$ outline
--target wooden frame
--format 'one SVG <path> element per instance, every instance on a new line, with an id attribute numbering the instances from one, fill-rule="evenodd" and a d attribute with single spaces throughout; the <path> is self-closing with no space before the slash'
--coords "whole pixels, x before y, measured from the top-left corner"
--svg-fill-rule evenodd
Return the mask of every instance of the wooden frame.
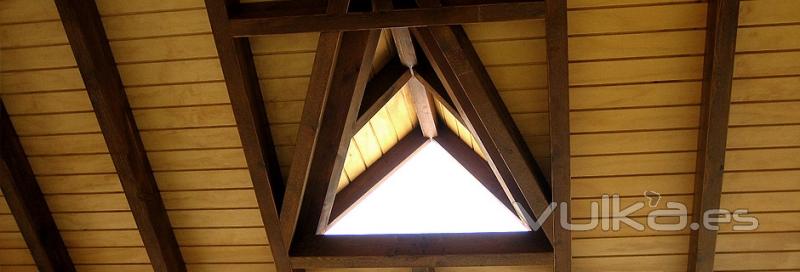
<path id="1" fill-rule="evenodd" d="M 429 27 L 414 29 L 413 32 L 428 58 L 465 124 L 470 131 L 479 141 L 498 180 L 502 180 L 510 195 L 512 202 L 521 202 L 521 208 L 517 210 L 518 214 L 524 213 L 538 217 L 550 204 L 549 185 L 525 144 L 486 71 L 461 27 Z M 551 226 L 543 228 L 549 239 L 553 238 Z"/>
<path id="2" fill-rule="evenodd" d="M 408 68 L 417 70 L 408 54 L 413 45 L 410 34 L 404 44 L 406 71 L 400 72 L 399 66 L 391 64 L 382 70 L 371 82 L 367 83 L 372 56 L 377 43 L 378 31 L 357 31 L 353 30 L 430 25 L 442 25 L 526 18 L 540 18 L 544 11 L 544 3 L 523 1 L 503 2 L 488 0 L 483 3 L 458 0 L 445 1 L 444 6 L 415 8 L 388 9 L 388 3 L 378 11 L 367 12 L 359 11 L 347 12 L 348 1 L 331 0 L 325 10 L 308 5 L 283 2 L 248 4 L 238 4 L 232 0 L 214 16 L 224 17 L 223 30 L 213 30 L 227 42 L 236 38 L 262 34 L 310 31 L 322 31 L 298 135 L 298 145 L 289 176 L 280 215 L 281 234 L 285 245 L 289 245 L 288 254 L 292 268 L 335 267 L 430 267 L 437 266 L 542 264 L 553 259 L 546 232 L 509 233 L 390 235 L 352 237 L 344 236 L 331 237 L 319 235 L 330 221 L 331 211 L 335 205 L 335 190 L 349 140 L 358 128 L 367 122 L 377 109 L 411 78 Z M 515 199 L 525 199 L 521 205 L 512 205 L 532 214 L 531 204 L 546 201 L 547 185 L 531 156 L 521 143 L 521 137 L 511 121 L 475 52 L 463 37 L 455 38 L 460 28 L 442 27 L 443 31 L 456 31 L 449 34 L 437 32 L 421 46 L 432 62 L 419 59 L 419 70 L 427 73 L 417 78 L 419 87 L 441 100 L 462 121 L 474 119 L 476 124 L 465 122 L 477 139 L 490 141 L 482 146 L 494 163 L 500 163 L 500 168 L 486 164 L 497 181 L 502 179 Z M 487 99 L 492 103 L 487 107 L 468 103 L 472 99 Z M 294 20 L 304 20 L 298 27 L 280 26 Z M 486 134 L 492 129 L 501 129 L 501 137 Z M 439 46 L 443 41 L 448 51 L 454 48 L 455 52 L 444 52 Z M 418 32 L 431 30 L 424 28 L 411 31 L 420 39 Z M 511 150 L 511 154 L 499 153 L 496 148 Z M 465 57 L 466 63 L 456 63 L 456 57 Z M 424 112 L 435 122 L 433 111 Z M 367 250 L 352 247 L 353 245 L 366 245 Z M 489 126 L 484 119 L 500 122 Z M 523 181 L 525 186 L 517 186 L 518 179 Z M 509 165 L 511 159 L 523 159 Z M 434 16 L 404 16 L 426 14 Z M 474 87 L 477 91 L 463 91 Z M 544 187 L 532 188 L 538 183 Z M 475 133 L 475 125 L 481 133 Z"/>
<path id="3" fill-rule="evenodd" d="M 546 32 L 548 75 L 548 96 L 550 151 L 551 157 L 550 176 L 552 195 L 552 201 L 556 203 L 571 203 L 570 139 L 570 120 L 568 55 L 567 7 L 566 0 L 546 0 Z M 572 247 L 571 231 L 562 227 L 560 222 L 571 222 L 570 205 L 566 205 L 566 216 L 562 216 L 562 211 L 553 214 L 551 222 L 548 227 L 552 226 L 553 230 L 552 244 L 554 248 L 554 272 L 566 272 L 571 271 Z"/>
<path id="4" fill-rule="evenodd" d="M 127 98 L 101 19 L 94 1 L 75 0 L 57 0 L 56 5 L 67 36 L 111 156 L 135 221 L 154 270 L 159 271 L 187 271 L 169 219 L 165 209 L 151 168 L 133 117 Z"/>
<path id="5" fill-rule="evenodd" d="M 696 165 L 696 173 L 692 222 L 703 225 L 702 219 L 705 211 L 716 209 L 720 206 L 729 114 L 730 109 L 732 81 L 733 77 L 735 46 L 739 15 L 739 0 L 711 0 L 708 5 L 706 40 L 698 141 L 698 151 Z M 713 271 L 716 251 L 716 240 L 717 232 L 701 227 L 691 231 L 690 235 L 688 271 Z"/>
<path id="6" fill-rule="evenodd" d="M 35 176 L 8 114 L 2 102 L 0 102 L 0 188 L 11 212 L 14 217 L 35 262 L 39 271 L 48 272 L 66 271 L 71 272 L 75 271 L 73 263 L 39 186 Z"/>

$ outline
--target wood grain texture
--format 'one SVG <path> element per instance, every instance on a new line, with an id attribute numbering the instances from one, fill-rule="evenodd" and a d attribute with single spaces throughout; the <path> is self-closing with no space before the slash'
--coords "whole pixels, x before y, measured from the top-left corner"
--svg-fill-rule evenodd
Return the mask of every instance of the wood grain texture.
<path id="1" fill-rule="evenodd" d="M 559 203 L 571 201 L 570 136 L 570 107 L 569 74 L 567 7 L 567 0 L 546 0 L 546 26 L 548 94 L 550 153 L 550 180 L 553 202 Z M 554 272 L 560 272 L 572 271 L 572 240 L 571 230 L 565 228 L 561 222 L 571 222 L 570 206 L 560 206 L 557 213 L 553 215 L 551 222 L 553 230 L 552 244 L 554 248 Z M 561 211 L 564 207 L 567 211 Z"/>
<path id="2" fill-rule="evenodd" d="M 739 0 L 731 1 L 710 1 L 708 11 L 708 21 L 706 41 L 706 53 L 704 63 L 704 76 L 702 94 L 698 141 L 698 152 L 696 162 L 696 174 L 693 211 L 693 215 L 702 215 L 707 211 L 720 208 L 723 174 L 726 156 L 726 144 L 728 136 L 728 124 L 731 100 L 732 81 L 734 74 L 734 58 L 736 37 L 739 17 Z M 692 231 L 690 237 L 688 271 L 714 271 L 717 231 L 701 228 Z M 692 222 L 704 225 L 701 216 L 694 216 Z"/>
<path id="3" fill-rule="evenodd" d="M 511 3 L 498 3 L 463 5 L 457 5 L 434 8 L 401 9 L 376 13 L 367 12 L 342 14 L 309 13 L 305 10 L 288 10 L 283 14 L 275 15 L 276 11 L 252 12 L 258 8 L 251 8 L 246 4 L 242 4 L 238 9 L 251 11 L 241 15 L 233 14 L 232 18 L 231 31 L 234 36 L 250 36 L 283 33 L 314 32 L 327 31 L 350 31 L 399 27 L 414 27 L 432 25 L 446 25 L 539 18 L 544 14 L 544 5 L 539 2 L 515 2 Z"/>
<path id="4" fill-rule="evenodd" d="M 65 0 L 56 2 L 61 19 L 94 109 L 123 188 L 154 269 L 161 271 L 187 271 L 168 218 L 130 108 L 115 61 L 108 42 L 103 24 L 94 1 L 77 1 Z"/>
<path id="5" fill-rule="evenodd" d="M 249 40 L 241 38 L 233 38 L 227 31 L 229 24 L 228 17 L 229 7 L 236 2 L 210 1 L 205 2 L 214 34 L 216 45 L 239 132 L 257 200 L 275 264 L 278 271 L 286 272 L 291 271 L 291 265 L 288 258 L 288 247 L 284 244 L 280 224 L 279 212 L 283 201 L 284 187 L 281 171 L 274 146 L 260 87 L 259 81 L 250 46 Z"/>
<path id="6" fill-rule="evenodd" d="M 363 100 L 359 108 L 359 115 L 355 127 L 360 128 L 367 124 L 377 112 L 383 108 L 389 101 L 408 81 L 412 75 L 408 68 L 404 66 L 394 58 L 374 75 L 367 84 Z"/>
<path id="7" fill-rule="evenodd" d="M 3 103 L 0 103 L 0 154 L 0 187 L 4 196 L 4 201 L 8 203 L 7 210 L 2 213 L 10 212 L 15 218 L 16 223 L 34 260 L 39 271 L 75 271 L 72 261 L 41 191 L 28 160 Z"/>

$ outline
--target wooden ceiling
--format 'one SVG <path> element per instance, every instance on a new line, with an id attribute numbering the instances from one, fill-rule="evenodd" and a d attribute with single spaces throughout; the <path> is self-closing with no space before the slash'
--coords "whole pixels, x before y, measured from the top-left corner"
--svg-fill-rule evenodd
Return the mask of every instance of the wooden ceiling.
<path id="1" fill-rule="evenodd" d="M 314 64 L 319 42 L 326 42 L 326 36 L 316 32 L 249 37 L 249 56 L 257 79 L 233 84 L 260 87 L 261 101 L 228 95 L 232 78 L 224 77 L 218 51 L 242 45 L 215 42 L 205 2 L 198 0 L 164 1 L 95 1 L 110 49 L 122 88 L 113 93 L 113 70 L 96 70 L 97 82 L 83 80 L 67 32 L 53 0 L 3 0 L 0 4 L 0 96 L 29 163 L 46 205 L 31 210 L 47 207 L 76 271 L 159 271 L 179 256 L 188 271 L 276 271 L 275 244 L 267 235 L 275 230 L 264 213 L 264 195 L 273 188 L 253 186 L 252 177 L 286 180 L 292 170 L 305 105 L 316 102 L 307 100 Z M 554 100 L 548 93 L 561 74 L 548 74 L 548 40 L 557 38 L 542 19 L 464 24 L 463 28 L 533 156 L 551 182 L 565 177 L 550 174 L 551 165 L 569 164 L 567 195 L 552 195 L 572 201 L 572 221 L 586 222 L 588 207 L 604 193 L 620 193 L 625 203 L 641 200 L 644 190 L 661 192 L 664 202 L 701 203 L 694 198 L 714 199 L 715 191 L 696 191 L 698 140 L 711 137 L 709 125 L 727 129 L 726 144 L 714 150 L 725 157 L 723 172 L 712 167 L 704 171 L 718 174 L 719 207 L 748 209 L 761 220 L 756 231 L 737 232 L 724 225 L 715 237 L 715 246 L 694 239 L 688 230 L 671 232 L 639 231 L 627 228 L 617 232 L 591 231 L 569 233 L 567 243 L 556 247 L 554 263 L 485 267 L 437 267 L 435 271 L 564 271 L 565 264 L 574 271 L 687 271 L 790 271 L 800 269 L 800 88 L 800 2 L 793 0 L 741 0 L 738 15 L 720 14 L 721 22 L 738 23 L 732 66 L 728 122 L 704 122 L 703 79 L 709 56 L 722 56 L 706 53 L 709 3 L 689 0 L 569 0 L 566 19 L 568 66 L 568 127 L 557 131 L 568 134 L 569 155 L 551 152 Z M 391 145 L 414 126 L 414 109 L 404 100 L 396 99 L 367 122 L 375 137 L 359 131 L 351 142 L 342 182 L 352 180 Z M 0 209 L 0 271 L 36 271 L 35 253 L 23 237 L 9 203 L 16 200 L 4 188 Z M 140 230 L 148 225 L 131 211 L 140 209 L 129 204 L 137 197 L 164 207 L 149 218 L 168 218 L 169 225 L 150 224 L 175 238 L 161 248 L 178 256 L 148 253 L 148 241 L 163 241 L 164 237 L 145 237 Z M 103 138 L 111 126 L 126 133 L 125 120 L 136 122 L 128 141 L 140 140 L 140 148 L 131 150 Z M 120 95 L 129 104 L 130 114 L 122 119 L 97 120 L 97 114 L 129 108 L 122 105 L 91 103 L 105 95 Z M 273 158 L 278 172 L 254 173 L 247 161 L 252 157 Z M 152 187 L 137 187 L 141 193 L 157 188 L 157 194 L 131 193 L 131 173 L 142 174 Z M 445 115 L 444 122 L 475 149 L 470 131 Z M 263 105 L 264 112 L 234 112 L 235 106 L 250 103 Z M 267 122 L 270 142 L 264 150 L 241 147 L 266 144 L 260 122 Z M 113 156 L 131 155 L 130 170 L 120 166 Z M 395 54 L 387 42 L 378 54 Z M 3 137 L 3 161 L 9 161 L 6 141 Z M 252 134 L 241 133 L 241 124 L 250 124 Z M 386 271 L 406 271 L 410 268 L 381 268 Z M 376 68 L 388 61 L 377 57 Z M 694 259 L 696 249 L 707 254 Z M 150 169 L 135 166 L 146 161 Z M 95 92 L 92 86 L 109 86 Z M 646 220 L 641 212 L 633 219 Z M 247 116 L 257 121 L 241 122 Z M 405 90 L 398 97 L 409 98 Z"/>

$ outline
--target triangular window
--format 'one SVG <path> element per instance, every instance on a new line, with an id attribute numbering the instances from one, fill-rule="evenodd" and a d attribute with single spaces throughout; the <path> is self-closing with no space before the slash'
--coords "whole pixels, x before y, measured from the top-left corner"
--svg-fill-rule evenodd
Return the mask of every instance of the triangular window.
<path id="1" fill-rule="evenodd" d="M 373 190 L 331 224 L 325 234 L 330 235 L 353 234 L 400 234 L 423 233 L 462 233 L 530 231 L 527 227 L 448 152 L 435 141 L 429 141 L 377 185 Z"/>

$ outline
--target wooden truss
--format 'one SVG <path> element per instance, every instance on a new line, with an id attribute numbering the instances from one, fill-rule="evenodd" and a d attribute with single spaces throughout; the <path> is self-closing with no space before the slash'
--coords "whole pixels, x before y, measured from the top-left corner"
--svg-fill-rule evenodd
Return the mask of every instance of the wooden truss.
<path id="1" fill-rule="evenodd" d="M 430 137 L 442 144 L 497 197 L 507 200 L 506 207 L 538 217 L 550 201 L 570 201 L 569 114 L 566 0 L 422 0 L 395 7 L 389 0 L 327 0 L 327 5 L 314 0 L 284 1 L 242 4 L 235 0 L 206 0 L 207 9 L 258 203 L 277 270 L 282 272 L 315 267 L 414 267 L 414 271 L 431 271 L 430 267 L 447 266 L 554 264 L 556 271 L 570 271 L 570 232 L 546 223 L 542 231 L 519 233 L 385 235 L 365 236 L 321 236 L 320 231 Z M 156 271 L 187 271 L 154 179 L 94 1 L 56 0 L 58 10 L 109 150 L 152 265 Z M 480 60 L 459 24 L 539 18 L 546 19 L 552 167 L 541 170 L 529 153 Z M 298 135 L 298 144 L 287 184 L 282 183 L 247 36 L 292 32 L 321 32 L 309 88 Z M 719 206 L 721 174 L 724 158 L 739 0 L 717 0 L 709 2 L 707 39 L 694 213 Z M 7 113 L 0 104 L 0 186 L 40 271 L 75 271 L 74 266 L 52 218 Z M 366 172 L 357 184 L 336 195 L 335 190 L 350 138 L 404 85 L 409 84 L 421 127 L 397 145 Z M 487 160 L 479 159 L 437 121 L 433 99 L 440 101 L 479 141 Z M 691 234 L 689 271 L 708 271 L 712 269 L 716 232 L 695 230 Z M 400 57 L 367 80 L 380 29 L 391 29 Z M 545 180 L 543 171 L 550 171 L 551 180 Z"/>

